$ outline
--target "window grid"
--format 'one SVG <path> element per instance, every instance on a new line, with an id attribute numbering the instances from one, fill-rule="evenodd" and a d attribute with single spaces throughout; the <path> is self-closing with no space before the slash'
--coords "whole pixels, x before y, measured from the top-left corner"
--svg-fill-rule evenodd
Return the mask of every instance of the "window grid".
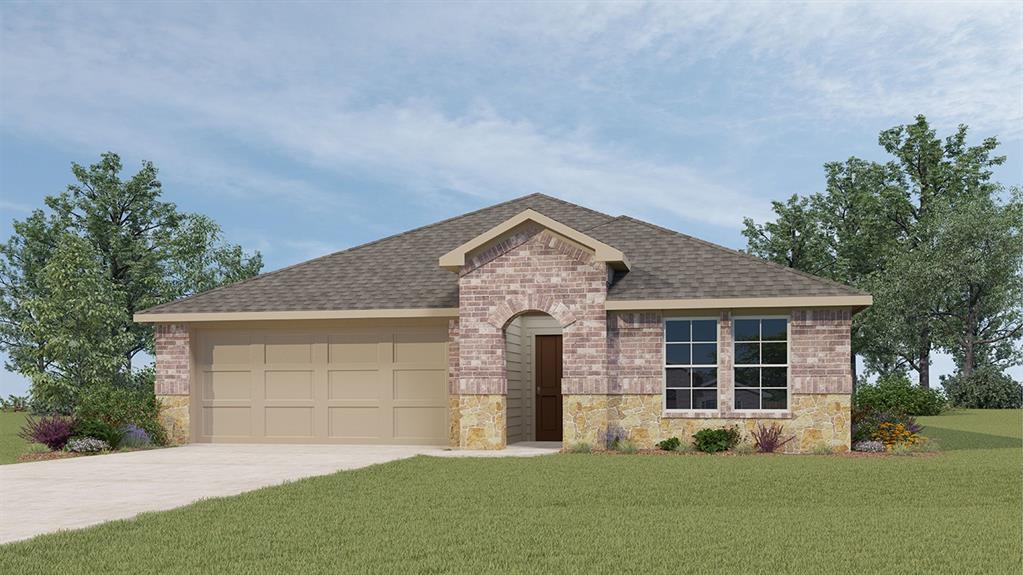
<path id="1" fill-rule="evenodd" d="M 664 321 L 665 340 L 663 354 L 664 384 L 663 406 L 666 410 L 681 411 L 712 411 L 717 409 L 718 384 L 717 380 L 718 360 L 718 326 L 716 318 L 669 318 Z M 704 378 L 710 385 L 696 385 L 694 381 L 697 377 Z M 678 381 L 678 373 L 684 373 L 681 377 L 686 381 Z M 697 407 L 697 403 L 701 403 L 704 407 Z"/>
<path id="2" fill-rule="evenodd" d="M 789 323 L 787 317 L 777 316 L 764 316 L 762 317 L 745 317 L 733 318 L 733 395 L 733 409 L 740 411 L 784 410 L 789 407 L 788 378 L 789 356 Z M 779 323 L 784 323 L 783 339 L 764 339 L 764 322 L 769 322 L 776 328 Z M 757 335 L 756 339 L 740 339 L 738 328 L 743 321 L 748 325 L 752 322 L 756 322 Z M 740 346 L 748 346 L 756 344 L 758 362 L 741 362 Z M 783 405 L 764 407 L 764 392 L 779 392 L 784 399 Z M 757 387 L 740 386 L 740 369 L 750 373 L 755 369 Z M 757 407 L 738 407 L 740 394 L 747 395 L 751 392 L 756 392 Z M 773 385 L 764 386 L 765 369 L 770 374 L 782 374 L 783 385 L 779 385 L 776 380 Z M 784 361 L 765 361 L 765 343 L 772 351 L 772 355 L 783 357 Z M 776 353 L 781 345 L 785 347 L 783 355 Z"/>

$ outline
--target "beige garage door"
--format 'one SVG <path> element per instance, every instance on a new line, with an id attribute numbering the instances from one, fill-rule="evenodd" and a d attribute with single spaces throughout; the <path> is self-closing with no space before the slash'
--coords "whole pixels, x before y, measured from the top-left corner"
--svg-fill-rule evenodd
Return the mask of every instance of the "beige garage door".
<path id="1" fill-rule="evenodd" d="M 331 328 L 199 329 L 194 366 L 198 385 L 193 386 L 197 441 L 205 442 L 446 444 L 447 428 L 447 324 L 435 322 L 410 325 L 387 325 L 354 322 Z"/>

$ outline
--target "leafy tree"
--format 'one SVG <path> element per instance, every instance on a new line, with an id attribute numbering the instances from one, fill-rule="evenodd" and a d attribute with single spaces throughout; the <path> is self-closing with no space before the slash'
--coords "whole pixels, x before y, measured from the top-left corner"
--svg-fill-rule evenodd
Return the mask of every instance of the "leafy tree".
<path id="1" fill-rule="evenodd" d="M 1004 163 L 1005 157 L 992 155 L 999 142 L 990 137 L 977 146 L 967 146 L 967 126 L 960 126 L 953 135 L 941 140 L 922 115 L 914 123 L 882 131 L 878 144 L 894 158 L 885 164 L 855 158 L 825 165 L 827 189 L 806 199 L 793 197 L 786 203 L 774 202 L 777 220 L 760 225 L 746 218 L 744 232 L 750 253 L 870 291 L 875 297 L 875 306 L 857 316 L 853 328 L 853 351 L 863 355 L 870 370 L 888 374 L 910 368 L 918 371 L 920 386 L 929 387 L 930 356 L 934 347 L 959 348 L 964 344 L 961 336 L 954 345 L 947 335 L 952 316 L 961 316 L 962 300 L 946 296 L 953 284 L 944 275 L 959 273 L 948 249 L 938 246 L 951 231 L 942 227 L 962 207 L 992 199 L 1001 189 L 992 179 L 991 167 Z M 990 305 L 1003 311 L 987 311 L 988 316 L 1001 317 L 996 332 L 1002 334 L 1009 318 L 1003 312 L 1007 298 L 994 302 Z M 959 254 L 976 253 L 980 246 L 958 243 Z M 1005 273 L 989 281 L 1008 281 Z M 972 275 L 979 269 L 975 265 L 967 272 Z M 940 259 L 937 250 L 949 257 Z"/>
<path id="2" fill-rule="evenodd" d="M 77 390 L 94 383 L 129 385 L 138 378 L 131 368 L 132 357 L 145 350 L 153 352 L 152 328 L 131 321 L 136 311 L 258 274 L 263 262 L 258 252 L 248 257 L 239 246 L 224 244 L 220 227 L 205 216 L 180 212 L 173 203 L 161 201 L 162 187 L 153 164 L 145 161 L 138 173 L 126 180 L 121 179 L 122 163 L 115 153 L 106 153 L 92 166 L 71 165 L 76 181 L 61 194 L 44 199 L 51 212 L 35 211 L 27 220 L 14 223 L 15 234 L 0 250 L 0 345 L 11 356 L 7 367 L 33 378 L 33 395 L 54 409 L 67 410 L 74 402 Z M 149 379 L 143 369 L 142 380 Z"/>

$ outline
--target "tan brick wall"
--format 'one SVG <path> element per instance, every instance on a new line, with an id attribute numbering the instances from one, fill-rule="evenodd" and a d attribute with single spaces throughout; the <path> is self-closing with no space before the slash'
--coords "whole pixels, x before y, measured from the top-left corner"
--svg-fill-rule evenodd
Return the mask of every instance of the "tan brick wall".
<path id="1" fill-rule="evenodd" d="M 796 310 L 792 312 L 790 327 L 790 393 L 823 394 L 852 393 L 851 366 L 850 356 L 851 352 L 850 332 L 851 328 L 851 313 L 849 309 L 816 309 L 812 310 Z"/>
<path id="2" fill-rule="evenodd" d="M 850 396 L 846 394 L 798 394 L 791 397 L 792 415 L 784 418 L 738 417 L 697 418 L 664 417 L 660 395 L 574 395 L 564 397 L 564 442 L 567 447 L 581 441 L 600 448 L 599 435 L 611 425 L 621 427 L 640 448 L 653 449 L 657 442 L 673 436 L 691 444 L 693 434 L 700 429 L 733 426 L 739 427 L 744 441 L 754 442 L 751 433 L 758 423 L 783 425 L 785 436 L 796 436 L 783 450 L 790 453 L 809 453 L 819 444 L 826 444 L 837 452 L 848 451 L 850 446 Z"/>
<path id="3" fill-rule="evenodd" d="M 155 394 L 160 395 L 190 395 L 190 341 L 188 327 L 182 324 L 156 324 L 155 329 Z"/>
<path id="4" fill-rule="evenodd" d="M 557 319 L 562 326 L 563 344 L 563 389 L 565 393 L 606 393 L 608 384 L 607 369 L 607 321 L 605 308 L 607 272 L 606 265 L 595 260 L 593 253 L 550 231 L 536 226 L 527 226 L 473 257 L 460 273 L 459 288 L 460 307 L 458 332 L 459 362 L 456 394 L 506 394 L 504 324 L 517 314 L 532 311 L 547 313 Z"/>

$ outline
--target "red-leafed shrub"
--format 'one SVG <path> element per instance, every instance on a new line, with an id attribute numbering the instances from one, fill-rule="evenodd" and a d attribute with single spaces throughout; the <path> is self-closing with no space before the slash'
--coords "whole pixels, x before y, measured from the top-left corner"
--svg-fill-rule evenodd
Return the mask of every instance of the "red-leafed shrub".
<path id="1" fill-rule="evenodd" d="M 26 423 L 19 434 L 22 439 L 30 442 L 43 444 L 53 451 L 57 451 L 63 449 L 67 442 L 76 433 L 76 421 L 71 418 L 55 416 L 35 420 L 30 418 Z"/>
<path id="2" fill-rule="evenodd" d="M 757 428 L 751 432 L 755 441 L 755 446 L 757 450 L 763 453 L 771 453 L 779 449 L 794 438 L 794 436 L 782 439 L 783 426 L 774 423 L 767 427 L 762 423 L 758 423 Z"/>

